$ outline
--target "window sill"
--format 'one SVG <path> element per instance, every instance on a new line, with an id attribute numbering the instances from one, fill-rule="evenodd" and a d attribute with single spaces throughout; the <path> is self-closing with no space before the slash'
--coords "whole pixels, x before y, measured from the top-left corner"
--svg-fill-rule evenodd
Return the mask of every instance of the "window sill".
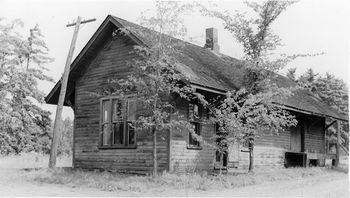
<path id="1" fill-rule="evenodd" d="M 200 146 L 197 146 L 187 145 L 187 149 L 190 150 L 201 150 L 204 149 Z"/>
<path id="2" fill-rule="evenodd" d="M 137 145 L 131 145 L 127 146 L 121 145 L 116 145 L 112 146 L 98 146 L 98 149 L 104 149 L 102 150 L 111 149 L 136 149 L 137 147 Z"/>

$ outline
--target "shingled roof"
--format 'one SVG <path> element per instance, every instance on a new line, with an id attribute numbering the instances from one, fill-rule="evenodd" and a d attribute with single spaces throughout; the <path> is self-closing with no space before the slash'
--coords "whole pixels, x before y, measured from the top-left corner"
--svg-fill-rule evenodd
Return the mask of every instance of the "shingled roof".
<path id="1" fill-rule="evenodd" d="M 242 87 L 244 72 L 244 67 L 241 61 L 232 57 L 216 52 L 210 50 L 200 46 L 186 42 L 170 37 L 170 38 L 182 43 L 181 52 L 177 58 L 192 84 L 212 90 L 224 92 L 228 90 L 237 89 Z M 75 73 L 79 67 L 83 67 L 87 65 L 84 61 L 84 55 L 91 53 L 98 46 L 98 42 L 102 42 L 103 38 L 106 34 L 106 29 L 111 29 L 111 24 L 116 28 L 124 28 L 130 31 L 129 35 L 137 44 L 141 45 L 152 46 L 153 38 L 158 33 L 149 29 L 123 19 L 109 15 L 71 65 L 71 71 L 69 78 L 68 89 L 74 89 L 74 81 L 77 76 Z M 326 117 L 331 117 L 342 120 L 348 121 L 348 117 L 342 114 L 326 104 L 321 99 L 317 98 L 307 91 L 303 90 L 297 90 L 293 96 L 284 101 L 278 102 L 286 108 L 294 111 Z M 44 100 L 50 104 L 57 104 L 57 101 L 60 88 L 60 80 Z M 275 82 L 280 86 L 285 87 L 296 86 L 296 83 L 281 75 L 276 75 Z M 72 93 L 73 91 L 67 90 L 67 93 Z"/>

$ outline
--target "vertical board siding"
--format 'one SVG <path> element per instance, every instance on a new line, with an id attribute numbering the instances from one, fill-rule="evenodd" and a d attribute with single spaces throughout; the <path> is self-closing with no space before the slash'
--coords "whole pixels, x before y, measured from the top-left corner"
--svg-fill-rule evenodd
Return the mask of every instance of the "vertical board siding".
<path id="1" fill-rule="evenodd" d="M 99 124 L 100 116 L 100 97 L 91 95 L 104 87 L 109 85 L 107 81 L 110 78 L 118 78 L 125 77 L 131 72 L 127 65 L 127 60 L 130 60 L 136 56 L 130 53 L 133 49 L 132 45 L 127 44 L 125 39 L 119 38 L 106 41 L 106 46 L 97 53 L 95 58 L 90 64 L 84 72 L 81 78 L 76 82 L 75 113 L 74 138 L 74 167 L 81 168 L 94 168 L 111 169 L 121 171 L 151 172 L 153 168 L 153 149 L 152 134 L 148 131 L 136 131 L 137 143 L 137 149 L 98 149 L 100 128 Z M 168 132 L 159 133 L 157 147 L 158 165 L 160 170 L 164 170 L 168 168 L 168 144 L 166 140 L 168 137 Z"/>
<path id="2" fill-rule="evenodd" d="M 324 153 L 325 147 L 325 139 L 324 126 L 325 120 L 324 118 L 316 117 L 311 117 L 311 116 L 306 119 L 307 125 L 306 125 L 307 130 L 305 132 L 305 150 L 306 152 L 315 153 Z"/>

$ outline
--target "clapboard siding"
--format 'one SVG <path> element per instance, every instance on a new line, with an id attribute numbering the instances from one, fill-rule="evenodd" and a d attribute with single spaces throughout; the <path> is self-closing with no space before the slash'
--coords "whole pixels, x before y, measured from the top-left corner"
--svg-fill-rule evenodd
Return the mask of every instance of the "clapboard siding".
<path id="1" fill-rule="evenodd" d="M 289 149 L 290 147 L 290 136 L 291 130 L 289 129 L 287 129 L 283 131 L 279 131 L 278 133 L 270 132 L 264 132 L 257 138 L 256 143 L 257 146 L 263 146 L 280 148 Z"/>
<path id="2" fill-rule="evenodd" d="M 201 145 L 201 149 L 188 148 L 189 134 L 190 132 L 186 131 L 172 130 L 170 154 L 171 156 L 170 169 L 171 171 L 180 172 L 211 171 L 214 167 L 215 151 L 212 147 L 205 145 Z M 201 135 L 204 140 L 208 142 L 212 142 L 215 134 L 215 129 L 213 124 L 205 123 L 203 122 L 201 128 Z M 181 118 L 173 118 L 176 119 L 187 119 L 187 112 L 188 102 L 184 100 L 179 100 L 181 101 L 176 101 L 176 108 Z M 209 121 L 205 120 L 205 116 L 203 116 L 204 121 Z"/>
<path id="3" fill-rule="evenodd" d="M 125 77 L 132 71 L 127 64 L 127 61 L 137 57 L 135 54 L 130 53 L 133 48 L 129 41 L 122 38 L 117 39 L 107 39 L 101 49 L 99 49 L 94 58 L 82 73 L 80 78 L 75 82 L 75 107 L 74 111 L 75 115 L 74 132 L 74 166 L 84 168 L 95 168 L 110 169 L 122 171 L 152 172 L 153 166 L 153 149 L 152 134 L 148 131 L 136 131 L 137 149 L 103 149 L 99 148 L 100 118 L 100 97 L 93 94 L 105 87 L 109 86 L 107 79 L 117 79 Z M 169 131 L 158 132 L 157 147 L 157 155 L 159 170 L 168 170 L 178 172 L 209 171 L 214 168 L 215 154 L 215 149 L 206 145 L 201 145 L 201 149 L 194 149 L 188 148 L 189 135 L 188 131 L 173 130 Z M 295 130 L 301 130 L 301 127 L 292 128 L 280 132 L 276 134 L 266 132 L 256 139 L 254 154 L 256 167 L 283 167 L 284 161 L 284 154 L 291 149 L 291 133 Z M 308 116 L 304 115 L 305 125 L 304 145 L 307 152 L 316 152 L 320 153 L 324 152 L 324 118 Z M 215 128 L 214 124 L 210 124 L 205 116 L 203 116 L 204 121 L 201 128 L 201 135 L 206 142 L 213 143 L 215 132 Z M 187 119 L 187 113 L 188 101 L 177 99 L 173 101 L 181 117 L 172 117 L 172 119 Z M 247 168 L 249 162 L 248 153 L 239 151 L 243 148 L 239 148 L 238 164 L 239 168 Z"/>
<path id="4" fill-rule="evenodd" d="M 287 129 L 278 133 L 267 132 L 261 133 L 261 135 L 257 138 L 255 142 L 254 153 L 254 164 L 255 168 L 262 168 L 266 167 L 273 168 L 277 167 L 281 168 L 284 167 L 284 158 L 285 152 L 290 149 L 290 136 L 291 130 Z M 247 170 L 249 165 L 249 153 L 240 151 L 239 155 L 239 159 L 238 168 L 240 169 Z M 248 151 L 248 148 L 240 148 L 244 151 Z"/>
<path id="5" fill-rule="evenodd" d="M 91 94 L 96 92 L 106 86 L 108 86 L 107 80 L 111 78 L 120 78 L 125 77 L 130 73 L 130 69 L 127 65 L 127 61 L 137 57 L 131 53 L 133 47 L 126 40 L 122 38 L 112 39 L 107 40 L 104 48 L 100 50 L 80 78 L 76 81 L 75 110 L 74 143 L 74 167 L 87 168 L 94 168 L 111 169 L 121 171 L 151 172 L 153 168 L 153 149 L 152 134 L 148 131 L 136 131 L 137 149 L 103 149 L 99 148 L 100 118 L 100 97 Z M 164 170 L 168 168 L 168 132 L 159 133 L 157 140 L 157 151 L 158 165 L 160 170 Z"/>
<path id="6" fill-rule="evenodd" d="M 257 168 L 264 167 L 283 167 L 284 163 L 285 151 L 291 151 L 291 133 L 293 133 L 297 130 L 301 130 L 301 122 L 304 122 L 304 140 L 305 152 L 310 153 L 324 153 L 324 127 L 325 119 L 320 117 L 312 116 L 297 116 L 298 125 L 292 129 L 290 128 L 280 132 L 277 134 L 265 132 L 261 136 L 257 138 L 255 145 L 254 152 L 254 163 Z M 246 152 L 240 152 L 239 161 L 239 168 L 246 169 L 249 163 L 249 154 Z"/>
<path id="7" fill-rule="evenodd" d="M 281 148 L 274 146 L 268 146 L 256 145 L 254 148 L 254 164 L 255 168 L 259 169 L 260 168 L 267 168 L 265 167 L 272 168 L 280 168 L 284 167 L 284 155 L 286 150 L 287 152 L 287 149 Z M 240 155 L 238 168 L 240 169 L 247 170 L 249 165 L 249 153 L 247 152 L 241 152 Z"/>

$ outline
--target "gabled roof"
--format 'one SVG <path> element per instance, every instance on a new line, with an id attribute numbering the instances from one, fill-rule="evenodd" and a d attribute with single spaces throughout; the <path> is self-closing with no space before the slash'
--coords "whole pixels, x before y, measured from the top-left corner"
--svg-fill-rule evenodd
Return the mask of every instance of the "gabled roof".
<path id="1" fill-rule="evenodd" d="M 197 86 L 224 93 L 226 90 L 239 89 L 242 85 L 245 70 L 241 61 L 226 55 L 214 52 L 203 47 L 186 42 L 170 37 L 169 38 L 182 43 L 181 52 L 177 58 L 181 65 L 181 69 L 184 70 L 191 83 Z M 153 41 L 151 38 L 158 34 L 157 32 L 114 16 L 108 15 L 104 21 L 77 57 L 71 65 L 67 94 L 66 98 L 70 98 L 69 94 L 74 93 L 74 82 L 79 76 L 81 69 L 87 65 L 108 35 L 117 28 L 124 28 L 130 31 L 129 37 L 138 45 L 153 46 Z M 312 114 L 324 117 L 331 117 L 342 120 L 348 121 L 348 117 L 343 115 L 320 100 L 305 90 L 297 90 L 293 96 L 284 101 L 279 102 L 288 109 L 308 114 Z M 60 80 L 44 100 L 50 104 L 57 104 L 60 87 Z M 276 75 L 275 81 L 278 85 L 283 87 L 296 86 L 296 83 L 280 75 Z"/>

